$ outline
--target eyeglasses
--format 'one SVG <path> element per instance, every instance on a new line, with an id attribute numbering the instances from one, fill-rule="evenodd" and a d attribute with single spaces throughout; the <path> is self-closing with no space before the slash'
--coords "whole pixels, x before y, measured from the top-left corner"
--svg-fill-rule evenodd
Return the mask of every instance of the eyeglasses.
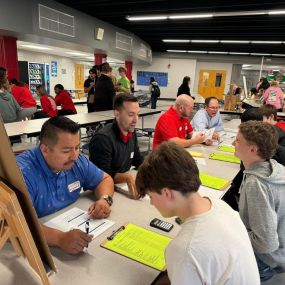
<path id="1" fill-rule="evenodd" d="M 215 107 L 213 106 L 209 107 L 207 107 L 211 110 L 219 110 L 220 108 L 220 106 Z"/>

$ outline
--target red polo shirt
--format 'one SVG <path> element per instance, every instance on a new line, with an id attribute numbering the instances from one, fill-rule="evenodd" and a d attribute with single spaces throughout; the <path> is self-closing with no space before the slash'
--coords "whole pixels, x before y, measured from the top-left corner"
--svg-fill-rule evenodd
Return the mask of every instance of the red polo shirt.
<path id="1" fill-rule="evenodd" d="M 188 134 L 190 134 L 193 130 L 193 129 L 188 118 L 181 118 L 172 106 L 171 106 L 169 110 L 168 110 L 162 115 L 160 117 L 156 125 L 153 143 L 153 148 L 157 147 L 158 146 L 164 141 L 166 141 L 172 138 L 177 137 L 182 139 L 186 139 Z"/>
<path id="2" fill-rule="evenodd" d="M 278 127 L 282 130 L 285 131 L 285 122 L 277 122 L 276 125 Z"/>
<path id="3" fill-rule="evenodd" d="M 28 88 L 23 86 L 18 86 L 14 85 L 11 90 L 11 92 L 20 106 L 23 108 L 29 108 L 34 107 L 36 106 L 36 102 L 32 95 L 32 94 Z"/>
<path id="4" fill-rule="evenodd" d="M 43 96 L 42 96 L 40 100 L 43 111 L 50 117 L 56 117 L 58 114 L 58 112 L 56 104 L 54 100 L 49 96 L 45 95 Z"/>
<path id="5" fill-rule="evenodd" d="M 77 112 L 71 97 L 69 93 L 65 90 L 63 90 L 58 94 L 56 95 L 55 100 L 55 101 L 57 105 L 62 107 L 62 110 L 71 110 L 76 114 Z"/>

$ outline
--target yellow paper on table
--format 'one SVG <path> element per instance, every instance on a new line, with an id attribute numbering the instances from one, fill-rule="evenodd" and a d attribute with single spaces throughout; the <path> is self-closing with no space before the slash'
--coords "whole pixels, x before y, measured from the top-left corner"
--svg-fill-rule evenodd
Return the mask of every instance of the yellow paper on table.
<path id="1" fill-rule="evenodd" d="M 211 159 L 223 161 L 228 162 L 235 163 L 239 164 L 241 162 L 240 159 L 233 155 L 225 154 L 212 153 L 209 157 Z"/>
<path id="2" fill-rule="evenodd" d="M 192 151 L 188 150 L 188 151 L 191 155 L 193 157 L 204 157 L 204 154 L 199 152 Z"/>
<path id="3" fill-rule="evenodd" d="M 213 176 L 205 174 L 206 173 L 200 173 L 200 175 L 199 175 L 202 185 L 204 186 L 218 190 L 224 190 L 230 183 L 230 181 L 228 180 Z"/>
<path id="4" fill-rule="evenodd" d="M 129 258 L 151 267 L 156 269 L 162 271 L 166 270 L 165 258 L 164 253 L 166 248 L 171 240 L 171 238 L 151 231 L 133 224 L 127 224 L 121 227 L 116 231 L 105 241 L 100 245 L 103 247 L 110 250 Z"/>
<path id="5" fill-rule="evenodd" d="M 233 153 L 235 152 L 235 147 L 232 146 L 222 145 L 217 148 L 221 151 Z"/>

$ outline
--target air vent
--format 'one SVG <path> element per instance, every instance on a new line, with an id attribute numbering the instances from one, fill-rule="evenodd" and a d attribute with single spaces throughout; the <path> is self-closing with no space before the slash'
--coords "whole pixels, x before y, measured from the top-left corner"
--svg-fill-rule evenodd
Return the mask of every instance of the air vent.
<path id="1" fill-rule="evenodd" d="M 39 4 L 39 29 L 44 30 L 72 37 L 74 37 L 74 16 L 70 15 L 67 14 L 51 8 L 47 7 L 43 5 Z"/>
<path id="2" fill-rule="evenodd" d="M 116 32 L 116 48 L 121 49 L 125 51 L 131 52 L 132 50 L 132 37 L 130 37 L 126 35 Z"/>

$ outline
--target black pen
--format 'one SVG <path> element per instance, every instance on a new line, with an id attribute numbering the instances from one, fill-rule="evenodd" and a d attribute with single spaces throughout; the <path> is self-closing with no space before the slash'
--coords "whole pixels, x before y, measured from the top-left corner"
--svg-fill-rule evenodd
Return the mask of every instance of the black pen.
<path id="1" fill-rule="evenodd" d="M 87 220 L 85 224 L 85 228 L 86 234 L 89 234 L 89 220 Z M 88 243 L 86 247 L 88 248 Z"/>
<path id="2" fill-rule="evenodd" d="M 109 240 L 113 240 L 116 235 L 120 232 L 125 229 L 125 226 L 121 226 L 118 230 L 114 231 L 113 232 L 109 237 L 106 238 Z"/>

